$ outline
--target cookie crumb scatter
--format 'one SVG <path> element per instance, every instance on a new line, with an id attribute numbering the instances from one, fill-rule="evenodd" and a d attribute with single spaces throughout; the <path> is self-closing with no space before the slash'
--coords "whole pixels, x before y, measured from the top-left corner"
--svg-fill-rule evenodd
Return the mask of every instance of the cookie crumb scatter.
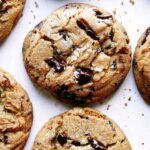
<path id="1" fill-rule="evenodd" d="M 36 8 L 39 8 L 39 4 L 35 1 L 34 3 Z"/>

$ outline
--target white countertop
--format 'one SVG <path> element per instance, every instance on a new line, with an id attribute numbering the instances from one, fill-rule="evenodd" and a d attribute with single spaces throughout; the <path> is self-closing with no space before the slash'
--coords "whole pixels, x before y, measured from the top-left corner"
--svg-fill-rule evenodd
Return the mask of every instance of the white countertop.
<path id="1" fill-rule="evenodd" d="M 33 125 L 30 136 L 26 145 L 25 150 L 30 150 L 32 146 L 35 137 L 38 131 L 44 124 L 50 118 L 71 108 L 71 106 L 67 106 L 57 100 L 51 96 L 46 92 L 41 90 L 34 85 L 30 80 L 24 68 L 22 57 L 22 44 L 24 39 L 26 35 L 36 24 L 42 20 L 54 10 L 60 6 L 67 3 L 72 2 L 83 2 L 92 4 L 98 6 L 102 7 L 112 13 L 113 9 L 117 8 L 117 12 L 116 17 L 118 21 L 122 22 L 128 33 L 131 41 L 132 49 L 133 53 L 138 39 L 141 34 L 150 24 L 150 0 L 136 0 L 135 5 L 133 5 L 127 0 L 123 0 L 125 5 L 121 5 L 121 0 L 31 0 L 27 0 L 23 16 L 15 27 L 13 31 L 4 43 L 0 47 L 0 67 L 8 71 L 13 74 L 16 80 L 26 89 L 33 104 L 34 112 L 34 120 Z M 127 136 L 132 146 L 133 150 L 150 150 L 150 106 L 144 102 L 139 93 L 137 89 L 133 78 L 132 69 L 131 70 L 127 77 L 116 93 L 105 103 L 101 105 L 101 104 L 92 105 L 91 107 L 103 112 L 117 122 L 118 125 L 123 129 Z M 35 1 L 39 4 L 38 9 L 35 5 Z M 131 101 L 127 100 L 131 96 Z M 109 107 L 109 110 L 106 109 Z"/>

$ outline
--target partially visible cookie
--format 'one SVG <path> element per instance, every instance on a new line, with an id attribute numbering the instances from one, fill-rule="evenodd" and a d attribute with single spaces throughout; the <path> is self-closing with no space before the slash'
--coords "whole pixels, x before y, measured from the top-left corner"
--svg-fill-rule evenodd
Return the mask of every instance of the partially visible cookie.
<path id="1" fill-rule="evenodd" d="M 14 79 L 10 74 L 1 69 L 0 70 L 0 150 L 23 150 L 23 148 L 26 142 L 30 132 L 30 129 L 32 125 L 33 116 L 32 111 L 32 105 L 27 94 L 24 90 Z"/>
<path id="2" fill-rule="evenodd" d="M 22 14 L 23 8 L 24 8 L 25 0 L 0 0 L 0 42 L 2 42 L 8 35 L 11 31 L 13 27 L 16 23 Z"/>
<path id="3" fill-rule="evenodd" d="M 54 118 L 49 120 L 39 132 L 35 140 L 32 150 L 131 150 L 131 147 L 126 137 L 120 128 L 109 118 L 101 113 L 89 108 L 74 108 L 74 109 L 55 117 Z"/>
<path id="4" fill-rule="evenodd" d="M 138 88 L 146 102 L 150 103 L 150 26 L 143 34 L 140 38 L 137 45 L 134 56 L 134 60 L 133 64 L 134 70 L 134 74 L 135 80 L 137 84 Z"/>
<path id="5" fill-rule="evenodd" d="M 24 42 L 23 51 L 24 63 L 27 71 L 32 80 L 40 86 L 49 91 L 59 99 L 67 103 L 78 104 L 100 102 L 104 100 L 116 90 L 125 78 L 130 68 L 131 53 L 128 36 L 122 25 L 118 23 L 112 15 L 100 8 L 86 4 L 82 4 L 73 3 L 64 6 L 55 11 L 42 22 L 35 27 L 27 36 Z"/>

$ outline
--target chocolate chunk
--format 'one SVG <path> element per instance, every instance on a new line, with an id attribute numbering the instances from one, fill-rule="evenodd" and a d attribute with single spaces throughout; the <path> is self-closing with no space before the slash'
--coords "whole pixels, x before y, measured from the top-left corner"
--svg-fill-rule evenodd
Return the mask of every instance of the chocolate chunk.
<path id="1" fill-rule="evenodd" d="M 98 10 L 94 10 L 94 11 L 97 17 L 98 16 L 99 16 L 103 14 L 103 13 Z"/>
<path id="2" fill-rule="evenodd" d="M 110 63 L 110 68 L 114 70 L 118 69 L 117 68 L 117 64 L 115 60 Z"/>
<path id="3" fill-rule="evenodd" d="M 43 24 L 43 21 L 42 21 L 36 25 L 35 28 L 40 29 Z"/>
<path id="4" fill-rule="evenodd" d="M 142 46 L 146 41 L 147 37 L 150 33 L 150 26 L 146 31 L 142 41 L 141 44 Z"/>
<path id="5" fill-rule="evenodd" d="M 56 94 L 59 98 L 60 97 L 68 90 L 68 87 L 65 85 L 61 85 L 56 92 Z"/>
<path id="6" fill-rule="evenodd" d="M 65 135 L 61 134 L 60 133 L 57 137 L 57 140 L 62 146 L 67 143 L 67 139 Z"/>
<path id="7" fill-rule="evenodd" d="M 71 103 L 77 105 L 79 105 L 80 103 L 80 105 L 85 103 L 89 97 L 90 98 L 92 96 L 93 90 L 92 89 L 90 90 L 88 95 L 86 96 L 79 96 L 74 93 L 68 89 L 70 88 L 65 85 L 61 85 L 63 86 L 60 86 L 56 92 L 56 95 L 60 98 L 64 100 L 69 100 L 70 102 Z"/>
<path id="8" fill-rule="evenodd" d="M 135 59 L 133 61 L 133 65 L 134 67 L 137 66 L 137 63 Z"/>
<path id="9" fill-rule="evenodd" d="M 102 50 L 103 52 L 108 55 L 114 55 L 115 53 L 115 47 L 111 47 L 113 46 L 110 44 L 105 46 L 102 48 Z"/>
<path id="10" fill-rule="evenodd" d="M 9 136 L 5 135 L 4 134 L 3 141 L 5 145 L 8 144 L 8 137 Z"/>
<path id="11" fill-rule="evenodd" d="M 76 72 L 74 73 L 75 75 L 75 79 L 76 77 L 77 82 L 79 85 L 83 85 L 90 82 L 90 81 L 92 77 L 93 72 L 92 71 L 91 69 L 84 68 L 78 67 L 80 68 L 77 68 Z"/>
<path id="12" fill-rule="evenodd" d="M 93 30 L 84 19 L 79 19 L 81 20 L 77 20 L 77 24 L 81 29 L 85 31 L 88 36 L 89 36 L 94 40 L 100 41 L 99 40 L 99 38 Z"/>
<path id="13" fill-rule="evenodd" d="M 96 14 L 96 17 L 100 19 L 112 19 L 112 15 L 108 14 L 104 14 L 97 10 L 94 10 Z"/>
<path id="14" fill-rule="evenodd" d="M 52 58 L 44 61 L 51 67 L 54 68 L 56 72 L 60 73 L 64 71 L 66 66 L 66 64 L 65 60 L 61 59 L 63 58 L 58 57 L 54 57 Z"/>
<path id="15" fill-rule="evenodd" d="M 110 33 L 109 32 L 109 37 L 111 40 L 112 41 L 113 41 L 114 35 L 114 31 L 112 29 Z"/>
<path id="16" fill-rule="evenodd" d="M 128 45 L 130 41 L 130 39 L 129 41 L 128 35 L 126 31 L 124 31 L 124 35 L 126 36 L 126 41 Z"/>
<path id="17" fill-rule="evenodd" d="M 54 40 L 45 35 L 44 34 L 41 38 L 46 41 L 51 42 L 53 45 L 54 41 Z"/>
<path id="18" fill-rule="evenodd" d="M 72 45 L 72 51 L 75 51 L 77 47 L 78 46 Z"/>
<path id="19" fill-rule="evenodd" d="M 7 10 L 0 10 L 0 15 L 7 13 Z"/>
<path id="20" fill-rule="evenodd" d="M 103 19 L 112 19 L 112 15 L 100 15 L 102 16 L 98 16 L 98 18 Z"/>
<path id="21" fill-rule="evenodd" d="M 77 146 L 81 146 L 80 142 L 76 141 L 72 141 L 72 143 L 70 144 Z"/>
<path id="22" fill-rule="evenodd" d="M 69 37 L 68 33 L 66 33 L 68 32 L 64 30 L 60 30 L 59 32 L 60 36 L 61 34 L 62 36 L 66 41 L 68 36 Z"/>
<path id="23" fill-rule="evenodd" d="M 106 147 L 101 143 L 91 138 L 88 139 L 88 140 L 90 144 L 94 149 L 95 150 L 106 150 Z"/>

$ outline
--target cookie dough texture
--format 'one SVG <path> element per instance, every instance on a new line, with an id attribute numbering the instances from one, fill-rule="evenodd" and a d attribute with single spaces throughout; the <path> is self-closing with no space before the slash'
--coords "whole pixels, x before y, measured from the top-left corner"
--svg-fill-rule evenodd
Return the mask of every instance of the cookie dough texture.
<path id="1" fill-rule="evenodd" d="M 27 94 L 24 90 L 14 79 L 10 74 L 1 69 L 0 70 L 0 150 L 23 150 L 23 148 L 29 135 L 30 129 L 32 125 L 32 117 L 33 119 L 32 112 L 32 105 Z"/>
<path id="2" fill-rule="evenodd" d="M 35 140 L 32 150 L 131 150 L 130 144 L 124 134 L 118 126 L 110 119 L 106 116 L 92 109 L 88 108 L 74 108 L 73 110 L 69 111 L 49 120 L 39 132 Z"/>
<path id="3" fill-rule="evenodd" d="M 24 8 L 25 0 L 0 0 L 0 42 L 2 42 L 9 34 L 16 23 L 22 14 L 23 8 Z"/>
<path id="4" fill-rule="evenodd" d="M 55 11 L 43 21 L 36 26 L 27 36 L 24 42 L 23 49 L 24 64 L 28 73 L 32 80 L 45 89 L 49 91 L 59 99 L 67 103 L 79 104 L 86 103 L 101 102 L 113 93 L 126 76 L 130 67 L 130 57 L 131 53 L 127 34 L 122 26 L 115 20 L 113 16 L 108 13 L 104 10 L 100 8 L 86 4 L 81 4 L 73 3 L 63 6 Z"/>
<path id="5" fill-rule="evenodd" d="M 135 80 L 137 84 L 138 88 L 146 102 L 150 103 L 150 26 L 143 34 L 140 38 L 137 45 L 134 56 L 134 60 L 133 64 L 134 70 L 134 74 Z"/>

